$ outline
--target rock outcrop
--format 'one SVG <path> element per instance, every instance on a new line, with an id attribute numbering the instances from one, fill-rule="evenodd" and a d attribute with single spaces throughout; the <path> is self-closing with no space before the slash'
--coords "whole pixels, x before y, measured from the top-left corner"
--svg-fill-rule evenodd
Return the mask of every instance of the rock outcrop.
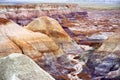
<path id="1" fill-rule="evenodd" d="M 120 56 L 119 54 L 120 52 L 120 34 L 119 36 L 120 32 L 120 29 L 118 29 L 118 31 L 117 29 L 113 35 L 112 35 L 104 42 L 103 43 L 101 46 L 96 52 L 98 54 L 104 55 L 105 54 L 111 54 L 109 53 L 115 54 L 119 56 Z"/>
<path id="2" fill-rule="evenodd" d="M 0 59 L 0 80 L 56 80 L 41 68 L 32 60 L 28 57 L 24 55 L 15 53 L 11 54 L 5 57 L 1 58 Z"/>
<path id="3" fill-rule="evenodd" d="M 60 48 L 62 48 L 65 53 L 79 53 L 83 50 L 76 44 L 76 42 L 71 39 L 73 38 L 70 38 L 70 37 L 64 30 L 61 26 L 55 19 L 45 16 L 43 17 L 41 17 L 34 20 L 26 26 L 24 27 L 35 32 L 40 32 L 45 34 L 52 38 Z"/>
<path id="4" fill-rule="evenodd" d="M 83 65 L 81 63 L 77 62 L 76 58 L 74 62 L 74 59 L 72 59 L 76 56 L 81 56 L 83 51 L 79 45 L 73 40 L 72 39 L 64 30 L 61 26 L 55 19 L 45 16 L 43 17 L 41 17 L 34 20 L 26 26 L 24 27 L 35 32 L 38 32 L 43 33 L 47 35 L 54 40 L 57 45 L 62 49 L 65 54 L 57 58 L 53 58 L 55 57 L 51 55 L 46 55 L 44 56 L 44 60 L 40 62 L 41 61 L 36 61 L 39 65 L 52 75 L 57 80 L 62 80 L 60 79 L 68 80 L 71 78 L 66 74 L 70 73 L 68 72 L 74 69 L 73 66 L 76 68 L 78 65 L 79 72 L 77 73 L 80 73 Z M 72 78 L 72 71 L 70 74 Z"/>
<path id="5" fill-rule="evenodd" d="M 1 33 L 0 31 L 0 56 L 2 57 L 3 56 L 7 56 L 9 54 L 14 53 L 12 52 L 17 53 L 22 53 L 22 52 L 17 45 L 13 42 L 7 37 L 2 34 Z"/>
<path id="6" fill-rule="evenodd" d="M 63 53 L 62 51 L 51 38 L 44 34 L 30 31 L 30 30 L 25 29 L 22 27 L 11 21 L 9 21 L 5 19 L 4 18 L 4 24 L 3 22 L 2 24 L 1 22 L 0 29 L 1 34 L 8 38 L 13 42 L 20 48 L 23 53 L 24 54 L 30 56 L 32 58 L 39 58 L 41 57 L 43 53 L 52 53 L 56 55 L 56 56 Z M 0 18 L 0 20 L 2 22 L 3 19 Z M 9 45 L 12 46 L 14 45 Z M 7 48 L 7 45 L 6 46 Z"/>
<path id="7" fill-rule="evenodd" d="M 92 76 L 93 74 L 93 79 L 96 80 L 100 79 L 107 80 L 116 80 L 120 79 L 120 73 L 119 75 L 120 71 L 120 53 L 119 55 L 120 51 L 120 34 L 119 36 L 120 32 L 120 29 L 117 30 L 117 31 L 106 40 L 105 40 L 98 50 L 96 50 L 91 56 L 90 55 L 87 63 L 87 67 L 88 66 L 91 73 Z"/>
<path id="8" fill-rule="evenodd" d="M 70 42 L 71 40 L 71 39 L 68 34 L 64 31 L 60 24 L 54 19 L 46 16 L 44 16 L 39 18 L 38 18 L 34 20 L 25 27 L 26 28 L 35 32 L 41 32 L 48 35 L 48 36 L 52 37 L 52 38 L 56 43 L 63 42 Z"/>
<path id="9" fill-rule="evenodd" d="M 7 56 L 8 54 L 15 53 L 22 53 L 22 52 L 17 45 L 13 42 L 4 34 L 3 34 L 1 30 L 0 31 L 0 56 L 2 57 L 3 56 Z M 1 24 L 0 29 L 2 25 L 3 26 L 4 23 L 6 26 L 7 21 L 8 22 L 10 21 L 2 18 L 0 20 L 0 26 Z"/>

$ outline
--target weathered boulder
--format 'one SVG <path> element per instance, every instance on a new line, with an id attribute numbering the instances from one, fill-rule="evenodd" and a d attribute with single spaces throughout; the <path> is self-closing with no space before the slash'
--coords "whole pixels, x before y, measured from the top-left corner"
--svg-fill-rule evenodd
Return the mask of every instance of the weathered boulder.
<path id="1" fill-rule="evenodd" d="M 79 53 L 83 50 L 76 44 L 76 42 L 71 39 L 73 38 L 70 38 L 70 37 L 64 30 L 61 26 L 55 19 L 45 16 L 38 18 L 34 20 L 26 26 L 24 27 L 35 32 L 40 32 L 46 34 L 53 39 L 60 48 L 66 53 Z"/>
<path id="2" fill-rule="evenodd" d="M 64 53 L 62 51 L 51 38 L 44 34 L 30 31 L 26 29 L 25 29 L 22 27 L 11 21 L 9 21 L 5 19 L 4 18 L 4 23 L 3 22 L 0 26 L 0 30 L 1 34 L 7 37 L 19 47 L 23 53 L 24 54 L 30 56 L 32 58 L 39 58 L 41 57 L 43 53 L 52 53 L 56 55 Z M 1 20 L 3 20 L 3 19 L 0 19 Z M 12 44 L 11 46 L 13 46 Z"/>
<path id="3" fill-rule="evenodd" d="M 0 80 L 56 80 L 41 68 L 32 60 L 28 57 L 22 54 L 12 53 L 14 54 L 11 54 L 5 57 L 1 58 L 0 59 Z"/>

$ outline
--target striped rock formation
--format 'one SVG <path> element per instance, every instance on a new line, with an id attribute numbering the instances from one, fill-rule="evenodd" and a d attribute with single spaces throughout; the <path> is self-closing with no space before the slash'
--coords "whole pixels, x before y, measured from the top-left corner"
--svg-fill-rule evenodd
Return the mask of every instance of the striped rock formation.
<path id="1" fill-rule="evenodd" d="M 33 32 L 22 27 L 11 21 L 6 19 L 0 18 L 0 33 L 4 36 L 6 37 L 6 41 L 8 38 L 10 42 L 11 40 L 11 45 L 9 42 L 9 44 L 5 43 L 7 44 L 6 47 L 11 46 L 11 50 L 12 51 L 13 49 L 13 52 L 19 51 L 17 49 L 19 46 L 19 48 L 23 54 L 30 56 L 32 58 L 39 58 L 41 57 L 43 53 L 50 53 L 54 54 L 58 56 L 58 55 L 63 53 L 62 51 L 51 38 L 46 35 L 42 33 Z M 6 51 L 10 49 L 4 50 L 5 48 L 0 45 L 1 47 L 0 52 L 2 52 L 2 54 L 5 54 Z M 17 44 L 17 47 L 14 48 L 14 46 L 16 46 Z M 12 43 L 13 43 L 15 44 L 12 45 Z"/>
<path id="2" fill-rule="evenodd" d="M 25 27 L 26 29 L 31 30 L 35 32 L 38 32 L 43 33 L 47 35 L 52 38 L 61 49 L 64 49 L 62 50 L 66 53 L 80 53 L 82 50 L 77 44 L 74 40 L 73 41 L 71 37 L 70 39 L 70 37 L 64 30 L 61 26 L 55 19 L 45 16 L 38 18 L 34 20 L 26 26 Z"/>

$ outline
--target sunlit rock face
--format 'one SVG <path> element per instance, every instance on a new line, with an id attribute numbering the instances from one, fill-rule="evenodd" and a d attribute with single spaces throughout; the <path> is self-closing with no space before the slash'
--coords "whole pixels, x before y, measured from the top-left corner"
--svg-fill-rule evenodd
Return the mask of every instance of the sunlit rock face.
<path id="1" fill-rule="evenodd" d="M 71 40 L 71 39 L 67 33 L 63 30 L 61 26 L 55 19 L 45 16 L 43 17 L 41 17 L 34 20 L 25 27 L 26 28 L 35 32 L 41 32 L 48 35 L 48 36 L 52 37 L 53 40 L 58 43 L 59 42 L 70 42 Z"/>
<path id="2" fill-rule="evenodd" d="M 56 80 L 46 72 L 36 64 L 33 60 L 26 56 L 21 54 L 14 53 L 12 54 L 11 54 L 5 57 L 0 58 L 0 79 L 3 80 Z"/>
<path id="3" fill-rule="evenodd" d="M 8 37 L 4 34 L 3 33 L 0 29 L 0 56 L 2 57 L 3 56 L 7 56 L 9 54 L 14 53 L 12 52 L 17 53 L 22 53 L 22 52 L 18 46 L 13 42 L 8 38 L 10 37 Z M 4 25 L 5 25 L 10 21 L 2 18 L 0 18 L 0 26 L 1 24 L 0 28 Z"/>
<path id="4" fill-rule="evenodd" d="M 14 53 L 12 52 L 17 53 L 22 53 L 22 52 L 18 46 L 7 37 L 2 34 L 1 33 L 0 31 L 0 56 L 2 57 L 3 56 L 7 56 L 9 54 Z"/>
<path id="5" fill-rule="evenodd" d="M 83 51 L 82 50 L 79 46 L 78 46 L 74 40 L 73 41 L 71 37 L 70 39 L 70 37 L 64 30 L 61 26 L 55 19 L 45 16 L 43 17 L 41 17 L 34 20 L 26 26 L 24 27 L 35 32 L 40 32 L 45 34 L 52 38 L 65 53 L 73 53 L 77 54 Z"/>
<path id="6" fill-rule="evenodd" d="M 43 53 L 52 53 L 55 54 L 57 57 L 58 55 L 63 54 L 62 50 L 60 50 L 60 48 L 56 44 L 51 38 L 44 34 L 42 33 L 33 32 L 26 29 L 25 29 L 22 27 L 11 21 L 6 22 L 6 24 L 5 23 L 0 25 L 0 31 L 2 35 L 4 35 L 5 37 L 9 38 L 9 40 L 14 43 L 13 46 L 11 42 L 11 45 L 9 45 L 10 43 L 8 44 L 8 46 L 6 45 L 7 48 L 8 46 L 14 47 L 14 44 L 16 44 L 18 48 L 19 47 L 20 50 L 22 51 L 23 54 L 30 56 L 31 58 L 40 58 L 42 56 Z M 11 48 L 11 50 L 14 50 Z M 4 53 L 5 50 L 2 53 Z M 2 19 L 1 19 L 2 20 Z M 5 20 L 6 20 L 6 19 Z"/>

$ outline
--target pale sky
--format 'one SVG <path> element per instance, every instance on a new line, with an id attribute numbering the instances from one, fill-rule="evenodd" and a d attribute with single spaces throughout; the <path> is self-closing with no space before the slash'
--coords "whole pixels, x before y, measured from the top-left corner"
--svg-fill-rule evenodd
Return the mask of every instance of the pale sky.
<path id="1" fill-rule="evenodd" d="M 116 4 L 116 2 L 120 3 L 120 0 L 0 0 L 0 2 L 115 2 Z"/>
<path id="2" fill-rule="evenodd" d="M 0 2 L 66 2 L 68 0 L 3 0 L 1 1 Z"/>

